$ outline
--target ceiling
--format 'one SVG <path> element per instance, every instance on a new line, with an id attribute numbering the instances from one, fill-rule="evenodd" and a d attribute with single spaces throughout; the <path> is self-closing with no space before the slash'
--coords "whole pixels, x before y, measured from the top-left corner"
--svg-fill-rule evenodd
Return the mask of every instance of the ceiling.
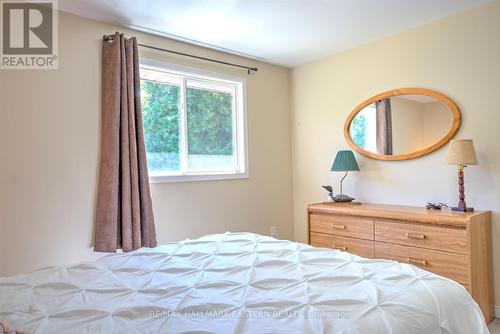
<path id="1" fill-rule="evenodd" d="M 59 0 L 60 10 L 78 15 L 180 40 L 285 66 L 292 67 L 372 41 L 440 18 L 452 15 L 489 1 L 487 0 Z"/>

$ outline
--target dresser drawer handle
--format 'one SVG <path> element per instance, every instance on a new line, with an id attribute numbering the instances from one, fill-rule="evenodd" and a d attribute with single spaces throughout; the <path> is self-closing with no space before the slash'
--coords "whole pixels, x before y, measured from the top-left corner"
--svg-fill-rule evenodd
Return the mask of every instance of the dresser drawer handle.
<path id="1" fill-rule="evenodd" d="M 347 247 L 345 246 L 337 246 L 334 244 L 332 244 L 332 248 L 335 249 L 345 251 L 347 250 Z"/>
<path id="2" fill-rule="evenodd" d="M 345 225 L 337 225 L 332 223 L 331 225 L 330 223 L 330 227 L 334 228 L 335 229 L 345 229 Z"/>
<path id="3" fill-rule="evenodd" d="M 406 232 L 406 237 L 410 239 L 419 240 L 423 240 L 427 237 L 423 234 L 407 233 Z"/>
<path id="4" fill-rule="evenodd" d="M 423 266 L 427 266 L 428 262 L 425 260 L 416 259 L 409 257 L 407 259 L 408 263 L 413 264 L 415 264 Z"/>

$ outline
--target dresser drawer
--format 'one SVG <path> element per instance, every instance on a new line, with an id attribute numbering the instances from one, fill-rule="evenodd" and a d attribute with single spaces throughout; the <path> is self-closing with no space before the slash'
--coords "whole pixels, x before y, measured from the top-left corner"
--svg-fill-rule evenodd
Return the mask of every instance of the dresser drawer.
<path id="1" fill-rule="evenodd" d="M 336 249 L 349 252 L 350 253 L 364 257 L 370 258 L 374 257 L 374 241 L 353 238 L 343 237 L 335 235 L 326 234 L 311 232 L 310 239 L 310 245 L 317 247 L 323 247 Z"/>
<path id="2" fill-rule="evenodd" d="M 414 246 L 437 250 L 467 254 L 467 233 L 465 229 L 414 224 L 398 222 L 391 222 L 375 220 L 375 240 L 380 241 L 405 245 Z"/>
<path id="3" fill-rule="evenodd" d="M 333 234 L 340 236 L 344 236 L 372 240 L 374 239 L 373 232 L 373 220 L 349 217 L 336 216 L 316 214 L 312 214 L 309 216 L 310 222 L 310 231 L 313 232 Z"/>
<path id="4" fill-rule="evenodd" d="M 462 254 L 450 253 L 440 251 L 423 249 L 420 248 L 375 242 L 375 257 L 378 258 L 395 260 L 399 262 L 413 264 L 423 269 L 451 279 L 463 284 L 468 284 L 467 267 L 467 256 Z"/>

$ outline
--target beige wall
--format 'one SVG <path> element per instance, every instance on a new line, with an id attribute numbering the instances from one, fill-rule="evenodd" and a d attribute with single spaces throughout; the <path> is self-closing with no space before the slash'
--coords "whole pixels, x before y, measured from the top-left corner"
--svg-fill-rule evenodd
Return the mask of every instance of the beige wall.
<path id="1" fill-rule="evenodd" d="M 61 13 L 59 29 L 59 69 L 48 71 L 0 71 L 0 276 L 28 271 L 43 266 L 65 264 L 96 256 L 91 250 L 92 233 L 98 165 L 100 122 L 100 43 L 102 35 L 120 30 L 129 36 L 136 35 L 140 42 L 235 62 L 258 66 L 260 71 L 249 76 L 243 71 L 204 62 L 194 63 L 162 53 L 152 53 L 142 55 L 180 64 L 247 77 L 247 88 L 249 156 L 250 179 L 221 181 L 157 184 L 151 185 L 159 243 L 203 234 L 230 231 L 251 231 L 267 235 L 271 225 L 277 225 L 282 238 L 293 239 L 291 165 L 289 120 L 288 69 L 151 36 Z"/>
<path id="2" fill-rule="evenodd" d="M 424 143 L 425 147 L 430 146 L 440 140 L 450 129 L 453 123 L 453 115 L 447 107 L 446 105 L 441 102 L 429 102 L 424 104 L 423 119 L 424 128 L 423 129 Z"/>
<path id="3" fill-rule="evenodd" d="M 248 77 L 248 112 L 250 179 L 242 180 L 156 184 L 152 188 L 159 242 L 217 232 L 244 230 L 268 234 L 270 225 L 277 225 L 282 238 L 306 239 L 306 207 L 308 203 L 324 200 L 325 194 L 320 185 L 329 183 L 337 186 L 341 175 L 329 172 L 335 151 L 347 147 L 342 132 L 345 117 L 361 101 L 379 92 L 399 87 L 420 87 L 434 89 L 451 97 L 462 110 L 464 124 L 456 137 L 474 139 L 481 165 L 468 168 L 466 178 L 468 201 L 477 208 L 493 210 L 494 262 L 500 263 L 500 149 L 497 131 L 500 119 L 500 1 L 491 4 L 293 69 L 290 77 L 287 69 L 220 53 L 64 14 L 60 15 L 60 69 L 53 71 L 0 71 L 0 275 L 8 275 L 48 265 L 64 264 L 97 256 L 91 250 L 92 232 L 99 148 L 100 96 L 100 37 L 117 29 L 138 37 L 141 42 L 258 66 L 259 72 Z M 362 172 L 350 174 L 345 183 L 346 192 L 368 202 L 421 205 L 428 201 L 456 202 L 456 181 L 454 168 L 443 164 L 445 148 L 423 158 L 401 162 L 382 162 L 357 156 Z M 162 54 L 143 53 L 143 55 L 176 63 L 239 75 L 244 72 L 202 62 L 195 63 Z M 495 264 L 496 303 L 500 305 L 500 265 Z M 292 167 L 294 189 L 292 202 Z M 290 130 L 292 149 L 290 153 Z"/>
<path id="4" fill-rule="evenodd" d="M 405 154 L 420 150 L 424 148 L 423 137 L 424 128 L 423 117 L 423 104 L 415 101 L 395 96 L 397 97 L 390 97 L 391 105 L 393 153 L 395 155 Z"/>
<path id="5" fill-rule="evenodd" d="M 392 119 L 392 125 L 393 149 L 394 155 L 406 154 L 424 149 L 436 143 L 440 140 L 450 131 L 453 121 L 452 113 L 445 104 L 439 101 L 422 103 L 401 97 L 391 97 Z"/>
<path id="6" fill-rule="evenodd" d="M 298 241 L 306 241 L 306 204 L 323 200 L 326 196 L 321 184 L 333 184 L 338 192 L 339 173 L 330 173 L 329 168 L 338 149 L 348 148 L 343 136 L 343 124 L 348 114 L 358 103 L 378 93 L 395 88 L 408 87 L 428 88 L 444 93 L 457 103 L 463 114 L 463 124 L 456 138 L 474 138 L 480 164 L 466 169 L 466 194 L 469 204 L 479 209 L 493 210 L 493 225 L 495 288 L 496 304 L 500 306 L 500 143 L 498 133 L 500 122 L 500 1 L 496 1 L 468 12 L 401 33 L 294 69 L 291 74 L 292 142 L 295 230 L 295 236 Z M 455 167 L 443 164 L 446 148 L 421 158 L 398 162 L 384 162 L 370 159 L 357 155 L 361 171 L 357 173 L 351 173 L 345 181 L 345 192 L 367 202 L 416 205 L 424 205 L 428 201 L 441 201 L 456 205 L 457 189 Z"/>

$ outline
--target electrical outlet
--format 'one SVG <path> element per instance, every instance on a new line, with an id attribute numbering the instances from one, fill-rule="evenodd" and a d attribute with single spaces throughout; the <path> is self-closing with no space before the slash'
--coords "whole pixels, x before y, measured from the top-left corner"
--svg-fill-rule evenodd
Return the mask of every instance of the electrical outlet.
<path id="1" fill-rule="evenodd" d="M 278 232 L 278 228 L 275 226 L 271 226 L 270 231 L 270 236 L 274 238 L 278 238 L 279 236 Z"/>

